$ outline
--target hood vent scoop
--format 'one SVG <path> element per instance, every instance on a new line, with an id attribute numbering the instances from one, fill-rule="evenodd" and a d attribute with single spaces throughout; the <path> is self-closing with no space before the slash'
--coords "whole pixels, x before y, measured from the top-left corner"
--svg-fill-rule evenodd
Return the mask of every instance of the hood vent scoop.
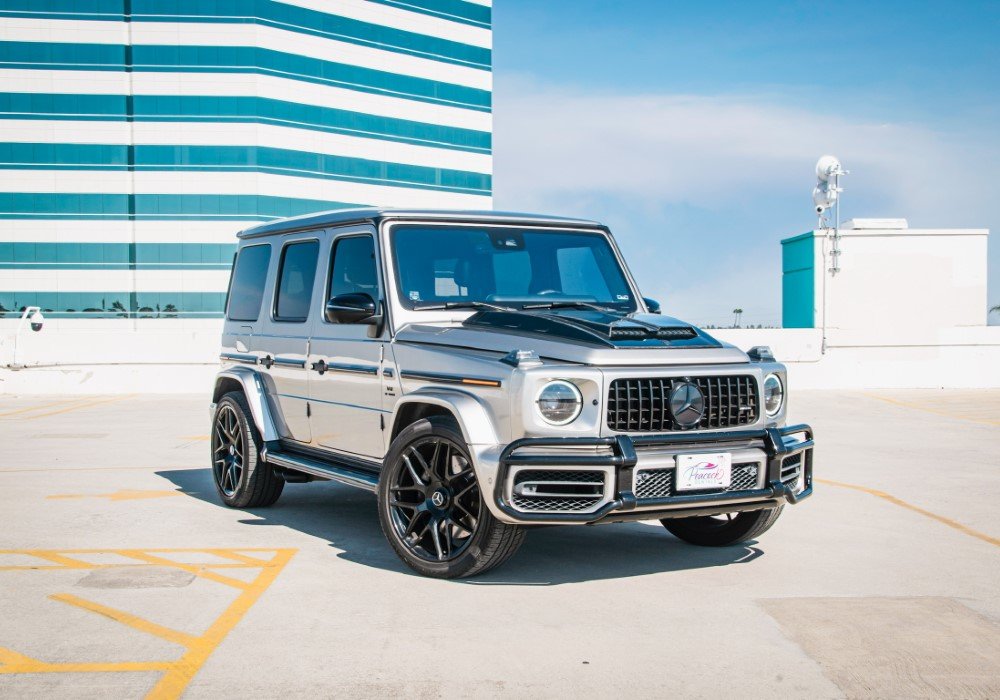
<path id="1" fill-rule="evenodd" d="M 656 338 L 671 340 L 682 340 L 696 338 L 698 334 L 693 327 L 674 327 L 658 328 L 632 327 L 624 328 L 612 326 L 609 331 L 609 337 L 612 339 L 633 339 Z"/>
<path id="2" fill-rule="evenodd" d="M 693 327 L 675 327 L 671 328 L 661 328 L 656 332 L 656 336 L 660 338 L 677 339 L 689 339 L 697 337 L 698 334 Z"/>
<path id="3" fill-rule="evenodd" d="M 608 347 L 721 347 L 720 343 L 696 328 L 676 319 L 662 316 L 628 316 L 585 310 L 577 310 L 545 313 L 481 310 L 463 321 L 464 328 L 485 330 L 513 335 L 524 335 L 566 342 L 571 342 Z M 516 353 L 511 353 L 502 360 L 514 367 L 533 360 L 527 357 L 518 357 Z"/>

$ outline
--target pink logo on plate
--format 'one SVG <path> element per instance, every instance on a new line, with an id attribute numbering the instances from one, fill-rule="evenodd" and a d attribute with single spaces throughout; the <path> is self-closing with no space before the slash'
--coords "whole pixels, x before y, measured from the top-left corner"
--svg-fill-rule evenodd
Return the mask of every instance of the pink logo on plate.
<path id="1" fill-rule="evenodd" d="M 686 482 L 696 484 L 700 483 L 715 484 L 721 480 L 722 474 L 722 465 L 707 461 L 703 461 L 688 467 L 685 472 Z"/>

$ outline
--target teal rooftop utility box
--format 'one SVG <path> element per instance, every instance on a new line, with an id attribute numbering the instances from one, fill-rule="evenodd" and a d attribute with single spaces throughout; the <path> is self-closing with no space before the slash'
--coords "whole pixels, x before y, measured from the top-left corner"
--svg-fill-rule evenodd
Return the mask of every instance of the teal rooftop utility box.
<path id="1" fill-rule="evenodd" d="M 782 326 L 786 328 L 815 328 L 816 276 L 815 272 L 816 258 L 816 232 L 812 231 L 794 237 L 782 240 Z"/>

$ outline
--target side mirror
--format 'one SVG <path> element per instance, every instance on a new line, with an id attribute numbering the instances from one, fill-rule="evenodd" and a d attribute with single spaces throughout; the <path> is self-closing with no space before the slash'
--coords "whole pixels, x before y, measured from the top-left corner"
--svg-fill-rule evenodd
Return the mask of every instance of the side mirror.
<path id="1" fill-rule="evenodd" d="M 365 323 L 374 325 L 380 320 L 376 313 L 376 304 L 373 298 L 365 293 L 348 293 L 335 296 L 329 300 L 325 308 L 325 316 L 327 321 L 333 323 L 352 324 Z"/>
<path id="2" fill-rule="evenodd" d="M 643 297 L 643 300 L 648 309 L 650 313 L 655 314 L 661 314 L 661 307 L 659 302 L 650 298 Z"/>

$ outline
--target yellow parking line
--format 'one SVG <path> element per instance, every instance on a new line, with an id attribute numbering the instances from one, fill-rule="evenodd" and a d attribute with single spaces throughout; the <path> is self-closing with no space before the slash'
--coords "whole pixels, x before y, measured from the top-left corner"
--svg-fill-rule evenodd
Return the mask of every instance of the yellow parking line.
<path id="1" fill-rule="evenodd" d="M 1000 426 L 1000 421 L 984 420 L 964 417 L 953 413 L 937 410 L 920 405 L 894 399 L 867 392 L 861 392 L 867 397 L 902 407 L 920 411 L 949 418 L 983 425 L 996 426 Z"/>
<path id="2" fill-rule="evenodd" d="M 100 554 L 123 551 L 118 549 L 96 548 L 89 549 L 55 550 L 30 550 L 0 549 L 0 554 L 20 554 L 44 551 L 49 552 L 70 552 L 74 554 Z M 144 548 L 140 550 L 126 550 L 130 551 L 139 551 L 149 553 L 201 553 L 210 552 L 216 550 L 201 547 L 169 548 Z M 235 551 L 244 552 L 251 552 L 272 553 L 276 551 L 274 547 L 237 547 Z M 266 564 L 271 560 L 260 560 Z"/>
<path id="3" fill-rule="evenodd" d="M 197 638 L 192 635 L 159 625 L 150 621 L 120 610 L 89 601 L 70 594 L 55 594 L 50 596 L 51 599 L 91 611 L 143 632 L 159 637 L 167 641 L 186 647 L 191 647 Z"/>
<path id="4" fill-rule="evenodd" d="M 41 673 L 74 673 L 107 672 L 167 671 L 172 668 L 175 662 L 127 662 L 93 663 L 89 662 L 65 663 L 48 663 L 31 657 L 16 653 L 4 648 L 0 648 L 0 674 Z"/>
<path id="5" fill-rule="evenodd" d="M 172 669 L 165 674 L 149 694 L 148 698 L 178 698 L 215 649 L 246 614 L 264 592 L 273 582 L 297 550 L 284 549 L 276 551 L 275 555 L 268 563 L 264 564 L 261 574 L 249 585 L 220 617 L 192 645 Z"/>
<path id="6" fill-rule="evenodd" d="M 269 587 L 298 550 L 269 548 L 209 549 L 188 548 L 184 549 L 113 550 L 97 549 L 57 551 L 53 550 L 0 550 L 0 554 L 17 554 L 37 557 L 53 563 L 52 569 L 77 568 L 112 568 L 123 564 L 92 564 L 71 558 L 66 554 L 114 553 L 142 561 L 138 566 L 162 565 L 206 574 L 202 567 L 256 568 L 261 572 L 251 581 L 246 583 L 222 577 L 213 580 L 242 589 L 238 596 L 201 635 L 193 635 L 166 627 L 129 613 L 68 594 L 53 594 L 50 599 L 106 616 L 121 624 L 183 646 L 186 650 L 179 659 L 167 661 L 109 662 L 67 662 L 51 663 L 0 647 L 0 674 L 123 672 L 163 672 L 160 679 L 147 698 L 179 698 L 213 652 Z M 187 564 L 156 556 L 152 552 L 169 553 L 197 552 L 216 554 L 234 563 Z M 268 559 L 246 556 L 246 552 L 270 554 Z M 14 566 L 3 569 L 31 568 L 35 567 Z"/>
<path id="7" fill-rule="evenodd" d="M 67 399 L 51 403 L 38 405 L 0 413 L 0 417 L 3 417 L 41 410 L 58 406 L 62 406 L 66 404 L 79 402 L 85 400 L 84 396 L 72 399 Z"/>
<path id="8" fill-rule="evenodd" d="M 115 492 L 102 494 L 56 494 L 47 496 L 46 500 L 71 500 L 92 498 L 96 499 L 105 498 L 111 501 L 142 500 L 171 497 L 184 495 L 183 492 L 174 490 L 147 490 L 121 489 Z"/>
<path id="9" fill-rule="evenodd" d="M 71 406 L 53 411 L 23 417 L 22 420 L 33 420 L 39 418 L 62 414 L 72 411 L 95 406 L 119 401 L 134 397 L 135 394 L 124 395 L 94 400 L 75 406 Z"/>
<path id="10" fill-rule="evenodd" d="M 169 559 L 148 554 L 148 550 L 141 551 L 137 550 L 119 550 L 119 553 L 125 556 L 141 560 L 154 565 L 167 566 L 181 569 L 197 576 L 239 589 L 248 589 L 250 585 L 241 580 L 221 575 L 207 570 L 201 565 L 180 563 Z"/>
<path id="11" fill-rule="evenodd" d="M 981 540 L 1000 548 L 1000 539 L 987 535 L 948 518 L 923 509 L 882 491 L 848 483 L 816 478 L 817 482 L 829 485 L 860 491 L 883 499 L 889 502 L 920 514 L 924 516 L 937 521 L 962 533 Z"/>
<path id="12" fill-rule="evenodd" d="M 209 550 L 212 554 L 235 561 L 256 566 L 261 566 L 267 562 L 258 558 L 257 558 L 244 555 L 232 550 L 212 549 L 214 550 Z"/>
<path id="13" fill-rule="evenodd" d="M 24 554 L 40 558 L 67 568 L 84 568 L 82 569 L 92 568 L 91 564 L 65 556 L 55 552 L 44 550 L 26 550 Z M 2 569 L 7 567 L 0 567 Z"/>
<path id="14" fill-rule="evenodd" d="M 75 472 L 96 471 L 147 471 L 164 470 L 168 471 L 186 469 L 190 468 L 190 465 L 178 465 L 161 467 L 153 466 L 131 467 L 77 467 L 55 468 L 36 468 L 14 469 L 0 469 L 0 474 L 11 473 L 42 472 L 62 472 L 71 471 Z"/>

